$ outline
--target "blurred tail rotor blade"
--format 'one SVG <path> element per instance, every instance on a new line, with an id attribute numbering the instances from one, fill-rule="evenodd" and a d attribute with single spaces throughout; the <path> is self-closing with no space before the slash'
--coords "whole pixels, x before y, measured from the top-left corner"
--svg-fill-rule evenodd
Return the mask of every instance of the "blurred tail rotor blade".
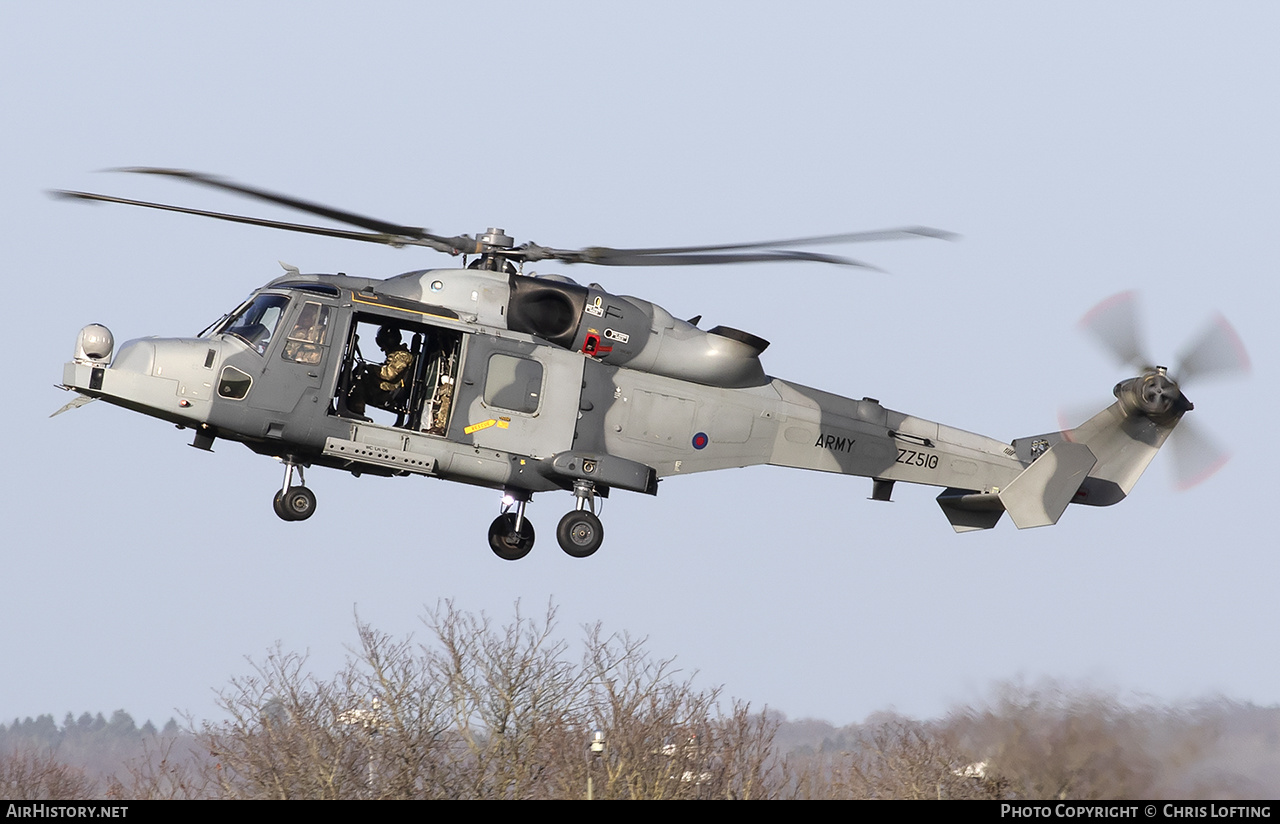
<path id="1" fill-rule="evenodd" d="M 1143 368 L 1150 366 L 1142 351 L 1136 308 L 1136 292 L 1126 291 L 1105 300 L 1089 311 L 1080 321 L 1080 327 L 1089 332 L 1121 363 Z"/>
<path id="2" fill-rule="evenodd" d="M 1178 490 L 1187 490 L 1208 479 L 1224 466 L 1230 458 L 1230 453 L 1207 435 L 1203 430 L 1184 417 L 1170 439 L 1170 450 L 1175 474 L 1174 481 Z"/>
<path id="3" fill-rule="evenodd" d="M 1210 325 L 1184 351 L 1177 368 L 1167 375 L 1147 358 L 1140 343 L 1136 306 L 1136 293 L 1127 291 L 1105 300 L 1087 313 L 1079 325 L 1097 338 L 1121 363 L 1141 369 L 1144 374 L 1117 386 L 1116 392 L 1122 417 L 1118 431 L 1134 441 L 1143 442 L 1139 429 L 1130 430 L 1128 424 L 1145 417 L 1160 427 L 1177 425 L 1168 442 L 1175 486 L 1180 490 L 1189 489 L 1209 478 L 1228 462 L 1230 453 L 1184 414 L 1195 408 L 1181 391 L 1181 385 L 1196 378 L 1245 372 L 1249 367 L 1249 358 L 1240 337 L 1223 316 L 1215 315 Z M 1067 426 L 1077 426 L 1088 414 L 1077 409 L 1059 411 L 1059 421 L 1068 440 L 1073 436 Z M 1149 450 L 1148 461 L 1155 450 Z"/>
<path id="4" fill-rule="evenodd" d="M 1182 355 L 1174 375 L 1181 384 L 1207 377 L 1224 376 L 1248 372 L 1250 365 L 1248 354 L 1239 335 L 1226 319 L 1220 314 L 1215 316 L 1209 326 L 1187 349 Z"/>

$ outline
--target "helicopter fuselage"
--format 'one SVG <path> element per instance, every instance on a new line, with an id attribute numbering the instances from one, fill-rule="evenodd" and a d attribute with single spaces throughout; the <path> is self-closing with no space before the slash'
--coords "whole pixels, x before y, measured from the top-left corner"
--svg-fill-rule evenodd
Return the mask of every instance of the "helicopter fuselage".
<path id="1" fill-rule="evenodd" d="M 559 276 L 537 277 L 473 268 L 416 271 L 386 280 L 291 273 L 270 283 L 198 338 L 144 338 L 124 343 L 111 361 L 83 350 L 64 369 L 64 387 L 195 430 L 193 445 L 208 449 L 216 439 L 234 440 L 292 466 L 327 466 L 360 474 L 419 475 L 495 488 L 523 504 L 533 492 L 566 489 L 587 500 L 615 489 L 656 494 L 660 478 L 763 463 L 874 478 L 873 498 L 887 500 L 897 480 L 945 488 L 938 501 L 957 531 L 988 527 L 1019 502 L 999 494 L 1024 475 L 1028 499 L 1053 497 L 1014 518 L 1022 527 L 1054 522 L 1067 502 L 1112 504 L 1128 491 L 1105 477 L 1086 477 L 1095 464 L 1093 454 L 1055 433 L 1006 443 L 886 409 L 872 397 L 854 400 L 766 376 L 759 357 L 768 342 L 730 327 L 699 328 L 644 300 L 610 294 Z M 350 412 L 345 401 L 365 364 L 359 343 L 384 326 L 409 337 L 414 366 L 398 399 L 367 415 Z M 1055 454 L 1037 479 L 1023 472 L 1049 451 Z"/>

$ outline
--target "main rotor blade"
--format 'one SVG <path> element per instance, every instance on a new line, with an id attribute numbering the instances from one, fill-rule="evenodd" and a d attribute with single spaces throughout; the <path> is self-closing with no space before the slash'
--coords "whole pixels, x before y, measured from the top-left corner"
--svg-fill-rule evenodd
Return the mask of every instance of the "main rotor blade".
<path id="1" fill-rule="evenodd" d="M 219 177 L 187 170 L 153 167 L 129 167 L 114 170 L 127 173 L 164 176 L 260 200 L 370 230 L 365 233 L 202 210 L 84 192 L 56 191 L 60 196 L 145 207 L 291 231 L 398 246 L 423 246 L 450 254 L 478 254 L 519 261 L 557 260 L 562 262 L 614 266 L 678 266 L 791 261 L 820 262 L 882 271 L 877 267 L 848 257 L 778 247 L 802 246 L 920 238 L 957 239 L 954 233 L 920 226 L 743 243 L 688 246 L 630 248 L 590 247 L 576 250 L 558 249 L 531 243 L 512 248 L 469 235 L 439 236 L 419 227 L 404 226 L 333 207 L 237 183 Z"/>
<path id="2" fill-rule="evenodd" d="M 630 248 L 617 249 L 606 247 L 597 247 L 586 250 L 597 254 L 594 262 L 603 262 L 603 258 L 615 255 L 625 257 L 647 255 L 675 255 L 708 252 L 735 251 L 753 249 L 772 249 L 782 251 L 781 247 L 834 244 L 924 238 L 933 238 L 947 240 L 957 240 L 959 235 L 941 230 L 918 226 L 882 230 L 855 232 L 769 241 L 694 246 Z"/>
<path id="3" fill-rule="evenodd" d="M 1248 372 L 1250 365 L 1249 356 L 1238 333 L 1221 314 L 1216 314 L 1206 329 L 1188 347 L 1181 356 L 1174 374 L 1180 383 L 1211 377 L 1217 377 Z"/>
<path id="4" fill-rule="evenodd" d="M 207 217 L 232 222 L 337 238 L 370 242 L 399 247 L 410 245 L 428 245 L 434 248 L 434 244 L 417 238 L 373 233 L 365 233 L 333 228 L 290 223 L 150 202 L 123 198 L 93 193 L 64 190 L 54 190 L 49 193 L 56 197 L 130 205 Z"/>
<path id="5" fill-rule="evenodd" d="M 148 167 L 129 167 L 114 170 L 129 173 L 173 177 L 209 187 L 243 195 L 341 222 L 361 227 L 380 234 L 409 237 L 433 242 L 425 244 L 446 252 L 454 253 L 467 250 L 474 245 L 474 240 L 466 236 L 447 238 L 432 234 L 423 228 L 399 225 L 333 207 L 231 182 L 211 175 L 185 170 Z"/>
<path id="6" fill-rule="evenodd" d="M 591 248 L 580 250 L 558 250 L 532 246 L 515 250 L 529 261 L 551 259 L 570 264 L 577 263 L 610 266 L 675 266 L 710 265 L 757 262 L 808 261 L 865 268 L 877 271 L 883 271 L 872 265 L 844 257 L 802 251 L 778 250 L 755 252 L 708 254 L 631 254 L 629 250 L 601 249 Z"/>
<path id="7" fill-rule="evenodd" d="M 1105 300 L 1089 311 L 1079 322 L 1080 327 L 1092 333 L 1113 356 L 1121 363 L 1144 369 L 1150 366 L 1150 361 L 1144 356 L 1140 342 L 1139 326 L 1135 307 L 1136 293 L 1132 291 L 1125 291 Z"/>
<path id="8" fill-rule="evenodd" d="M 1172 454 L 1175 486 L 1180 490 L 1190 489 L 1212 476 L 1228 462 L 1231 454 L 1211 438 L 1199 427 L 1184 417 L 1170 438 L 1170 450 Z"/>

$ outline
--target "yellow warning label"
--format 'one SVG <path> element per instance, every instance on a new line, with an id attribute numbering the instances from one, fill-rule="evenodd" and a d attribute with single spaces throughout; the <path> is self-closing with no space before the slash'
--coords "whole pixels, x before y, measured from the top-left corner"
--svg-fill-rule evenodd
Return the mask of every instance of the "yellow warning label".
<path id="1" fill-rule="evenodd" d="M 464 433 L 468 435 L 491 427 L 499 423 L 494 419 L 490 419 L 482 422 L 470 425 L 464 428 Z"/>

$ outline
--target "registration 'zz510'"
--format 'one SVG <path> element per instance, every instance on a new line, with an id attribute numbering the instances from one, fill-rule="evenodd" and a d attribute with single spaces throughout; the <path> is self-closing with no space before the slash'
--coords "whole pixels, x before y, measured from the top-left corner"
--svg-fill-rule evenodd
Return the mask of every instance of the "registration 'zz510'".
<path id="1" fill-rule="evenodd" d="M 938 456 L 935 454 L 924 453 L 906 449 L 899 449 L 898 456 L 895 463 L 931 469 L 935 469 L 938 465 Z"/>

